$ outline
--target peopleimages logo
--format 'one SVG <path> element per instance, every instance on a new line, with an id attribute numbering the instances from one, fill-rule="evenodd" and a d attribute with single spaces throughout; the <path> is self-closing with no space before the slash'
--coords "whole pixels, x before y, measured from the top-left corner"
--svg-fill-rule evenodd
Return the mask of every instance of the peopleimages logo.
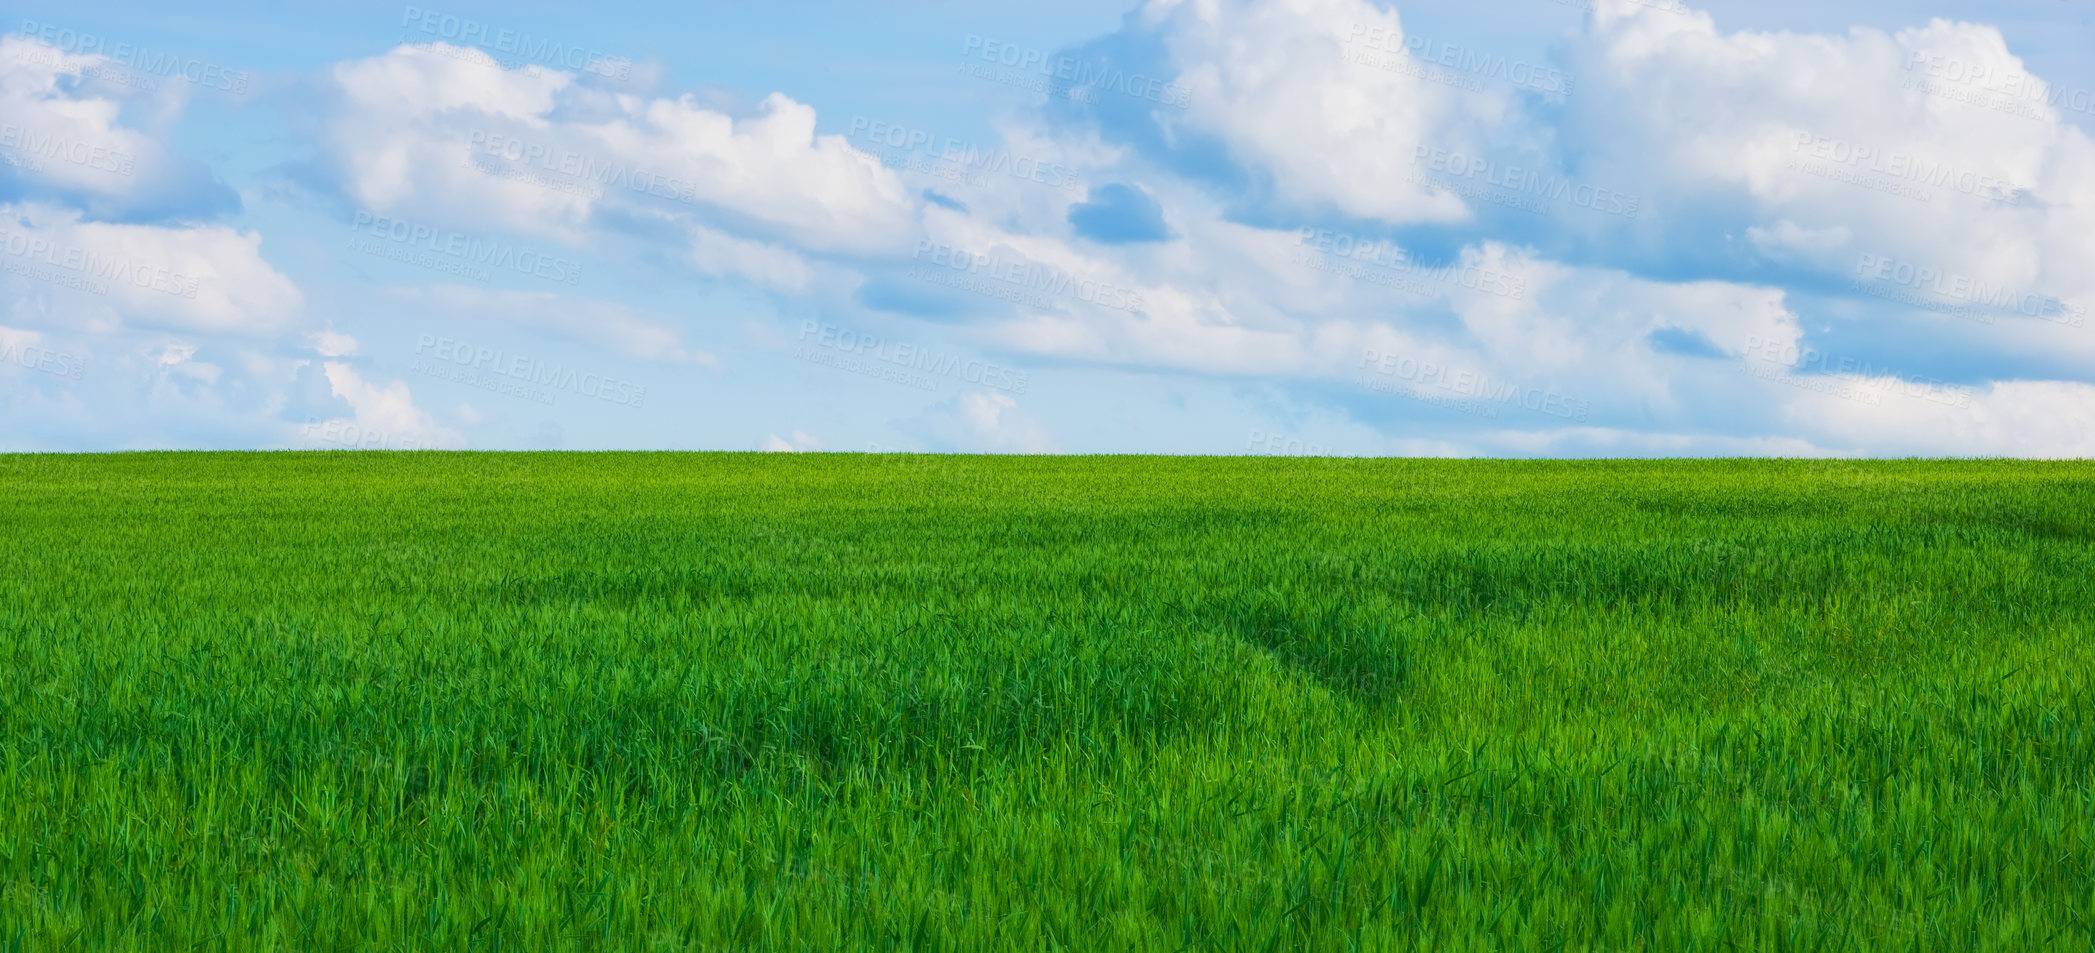
<path id="1" fill-rule="evenodd" d="M 1293 456 L 1340 456 L 1337 452 L 1328 447 L 1313 443 L 1307 443 L 1297 438 L 1282 434 L 1270 434 L 1261 430 L 1255 429 L 1248 431 L 1246 452 L 1268 455 Z"/>
<path id="2" fill-rule="evenodd" d="M 1792 169 L 1823 176 L 1842 168 L 1930 188 L 1940 188 L 2010 206 L 2026 205 L 2030 192 L 2000 177 L 1961 168 L 1946 162 L 1857 143 L 1838 138 L 1799 132 L 1793 147 Z M 1931 193 L 1915 193 L 1922 200 L 1932 199 Z"/>
<path id="3" fill-rule="evenodd" d="M 1467 74 L 1508 83 L 1514 86 L 1544 93 L 1570 94 L 1576 82 L 1570 74 L 1551 66 L 1514 59 L 1416 35 L 1407 35 L 1400 29 L 1355 23 L 1350 28 L 1347 43 L 1378 51 L 1408 57 L 1417 64 L 1453 71 L 1448 75 Z M 1356 59 L 1352 61 L 1389 68 L 1394 65 Z M 1449 82 L 1437 76 L 1418 73 L 1421 77 L 1444 83 Z"/>
<path id="4" fill-rule="evenodd" d="M 2020 314 L 2078 327 L 2084 322 L 2086 310 L 2054 296 L 2033 293 L 1889 256 L 1862 254 L 1856 270 L 1858 281 L 1865 280 L 1911 289 L 1943 299 L 1967 303 L 1990 309 Z M 1916 298 L 1913 303 L 1925 306 L 1934 302 Z"/>
<path id="5" fill-rule="evenodd" d="M 151 50 L 128 42 L 109 43 L 108 38 L 78 31 L 54 24 L 24 19 L 21 32 L 67 54 L 98 56 L 140 73 L 167 78 L 181 78 L 197 85 L 239 94 L 246 92 L 249 80 L 246 71 L 230 70 L 204 60 Z"/>
<path id="6" fill-rule="evenodd" d="M 1587 421 L 1591 402 L 1559 393 L 1552 388 L 1537 388 L 1496 379 L 1479 372 L 1442 365 L 1432 361 L 1366 349 L 1359 366 L 1362 370 L 1371 367 L 1383 377 L 1431 387 L 1467 398 L 1472 407 L 1487 409 L 1493 404 L 1518 406 L 1526 410 L 1579 422 Z M 1373 389 L 1386 387 L 1364 377 L 1357 383 Z"/>
<path id="7" fill-rule="evenodd" d="M 324 421 L 310 415 L 300 432 L 307 440 L 364 450 L 424 450 L 435 449 L 433 442 L 425 437 L 397 434 L 361 426 L 351 420 L 337 418 Z"/>
<path id="8" fill-rule="evenodd" d="M 1353 278 L 1414 290 L 1414 285 L 1394 280 L 1406 276 L 1517 300 L 1524 299 L 1527 288 L 1524 278 L 1504 272 L 1470 265 L 1451 264 L 1435 267 L 1423 265 L 1396 243 L 1380 239 L 1363 239 L 1342 231 L 1304 226 L 1299 231 L 1299 245 L 1313 249 L 1321 255 L 1368 264 L 1387 272 L 1390 280 L 1380 280 L 1385 276 L 1356 270 L 1325 269 Z M 1431 296 L 1431 289 L 1417 291 Z M 1311 261 L 1297 261 L 1315 267 Z"/>
<path id="9" fill-rule="evenodd" d="M 0 124 L 0 149 L 8 149 L 31 156 L 66 162 L 85 168 L 128 176 L 134 173 L 136 162 L 135 155 L 127 151 L 114 149 L 28 128 L 12 123 Z"/>
<path id="10" fill-rule="evenodd" d="M 1423 181 L 1440 184 L 1465 180 L 1476 182 L 1514 199 L 1532 197 L 1567 203 L 1575 207 L 1631 219 L 1639 218 L 1641 198 L 1637 195 L 1579 182 L 1567 177 L 1512 165 L 1503 165 L 1482 156 L 1469 155 L 1461 151 L 1421 144 L 1415 148 L 1414 163 L 1440 177 L 1427 177 Z M 1517 203 L 1501 202 L 1539 213 L 1540 207 L 1525 201 Z M 1465 197 L 1496 201 L 1483 194 L 1464 192 Z"/>
<path id="11" fill-rule="evenodd" d="M 357 234 L 375 237 L 401 246 L 400 251 L 428 252 L 454 259 L 459 266 L 476 265 L 483 268 L 453 267 L 439 269 L 486 281 L 491 270 L 504 270 L 573 285 L 579 282 L 582 270 L 581 263 L 459 232 L 360 211 L 353 217 L 352 228 Z M 411 255 L 384 255 L 427 267 L 436 267 L 441 264 Z M 381 254 L 385 249 L 358 249 Z"/>
<path id="12" fill-rule="evenodd" d="M 54 241 L 48 238 L 0 229 L 0 248 L 12 256 L 66 270 L 88 278 L 191 299 L 199 297 L 200 279 L 182 275 L 160 267 L 141 264 L 120 256 L 110 256 L 74 245 Z"/>
<path id="13" fill-rule="evenodd" d="M 799 340 L 815 346 L 869 359 L 933 377 L 947 377 L 1020 395 L 1025 394 L 1029 380 L 1029 373 L 974 358 L 965 358 L 912 343 L 889 340 L 848 328 L 809 320 L 803 322 Z M 905 375 L 894 379 L 914 386 L 922 386 L 914 376 Z M 804 347 L 801 359 L 808 359 Z"/>
<path id="14" fill-rule="evenodd" d="M 862 142 L 871 147 L 885 146 L 911 153 L 922 151 L 932 162 L 945 163 L 972 173 L 998 174 L 1066 190 L 1073 190 L 1081 183 L 1075 170 L 1059 163 L 1044 161 L 1001 148 L 988 149 L 957 138 L 938 136 L 926 130 L 858 115 L 854 117 L 848 128 L 847 139 Z"/>
<path id="15" fill-rule="evenodd" d="M 0 344 L 0 364 L 15 364 L 25 368 L 76 381 L 81 379 L 84 369 L 84 362 L 78 357 L 33 344 L 19 345 L 10 342 Z"/>
<path id="16" fill-rule="evenodd" d="M 1980 99 L 1974 103 L 1992 108 L 2010 104 L 2039 104 L 2080 113 L 2095 114 L 2095 92 L 2083 87 L 2068 87 L 2049 83 L 2027 72 L 2005 69 L 1996 64 L 1974 60 L 1968 62 L 1953 56 L 1916 49 L 1911 54 L 1905 70 L 1922 73 L 1939 84 L 1910 80 L 1904 85 L 1938 94 L 1946 89 L 1938 83 L 1952 83 L 1967 86 L 1982 94 L 2001 97 L 1998 101 Z M 2026 113 L 2032 118 L 2047 118 L 2040 111 Z"/>
<path id="17" fill-rule="evenodd" d="M 1827 390 L 1839 396 L 1854 398 L 1857 394 L 1873 395 L 1886 392 L 1962 408 L 1970 407 L 1974 396 L 1970 388 L 1936 379 L 1909 375 L 1862 359 L 1826 352 L 1785 339 L 1766 339 L 1750 335 L 1742 360 L 1750 373 L 1773 380 L 1765 371 L 1785 368 L 1794 383 L 1807 383 L 1815 376 L 1823 376 L 1822 384 L 1827 388 L 1846 388 L 1849 393 Z M 1763 372 L 1754 371 L 1752 361 L 1762 362 Z M 1872 386 L 1861 388 L 1856 379 L 1872 382 Z M 1877 403 L 1872 395 L 1866 402 Z"/>
<path id="18" fill-rule="evenodd" d="M 1018 70 L 1038 73 L 1055 81 L 1051 86 L 1057 89 L 1100 89 L 1176 108 L 1187 108 L 1190 102 L 1186 89 L 1158 78 L 1136 74 L 1102 63 L 1090 63 L 1065 55 L 1051 55 L 1042 49 L 971 34 L 963 42 L 963 56 Z"/>
<path id="19" fill-rule="evenodd" d="M 622 186 L 636 192 L 667 198 L 687 204 L 698 204 L 703 200 L 698 182 L 635 167 L 623 161 L 611 162 L 589 154 L 475 129 L 468 134 L 468 164 L 488 174 L 503 175 L 503 169 L 472 163 L 475 152 L 560 176 L 569 181 L 536 177 L 535 183 L 545 187 L 598 198 L 602 196 L 601 187 Z"/>
<path id="20" fill-rule="evenodd" d="M 630 79 L 633 65 L 630 59 L 587 48 L 574 46 L 485 22 L 410 5 L 404 8 L 400 26 L 446 42 L 479 48 L 490 53 L 511 54 L 514 59 L 504 63 L 504 57 L 494 57 L 505 68 L 528 65 L 587 72 L 624 82 Z"/>
<path id="21" fill-rule="evenodd" d="M 509 355 L 498 349 L 474 346 L 454 339 L 423 333 L 418 338 L 417 355 L 428 355 L 461 368 L 497 375 L 537 386 L 557 389 L 623 406 L 641 407 L 646 394 L 645 386 L 543 362 L 520 355 Z"/>
<path id="22" fill-rule="evenodd" d="M 1042 292 L 1049 295 L 1073 297 L 1081 301 L 1110 309 L 1137 312 L 1144 308 L 1144 300 L 1137 290 L 1089 279 L 1080 278 L 1053 266 L 1025 259 L 1008 259 L 984 253 L 976 253 L 927 239 L 918 241 L 913 257 L 933 268 L 912 268 L 912 277 L 941 284 L 940 276 L 981 276 L 1004 285 L 1014 296 L 1011 300 L 1022 300 L 1021 292 Z"/>

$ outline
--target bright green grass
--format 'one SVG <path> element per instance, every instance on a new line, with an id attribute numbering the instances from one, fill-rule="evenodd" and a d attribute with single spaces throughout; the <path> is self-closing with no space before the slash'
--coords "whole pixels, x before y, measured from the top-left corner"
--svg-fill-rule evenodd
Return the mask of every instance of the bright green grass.
<path id="1" fill-rule="evenodd" d="M 0 458 L 0 950 L 832 950 L 2075 950 L 2095 945 L 2095 465 L 2034 463 L 1436 462 L 1283 459 L 288 453 Z"/>

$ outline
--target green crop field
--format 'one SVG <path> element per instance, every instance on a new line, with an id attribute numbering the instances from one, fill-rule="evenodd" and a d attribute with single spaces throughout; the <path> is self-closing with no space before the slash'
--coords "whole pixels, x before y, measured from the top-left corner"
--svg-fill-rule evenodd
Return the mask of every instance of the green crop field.
<path id="1" fill-rule="evenodd" d="M 2095 938 L 2095 464 L 1989 462 L 1446 462 L 1338 459 L 687 454 L 150 454 L 0 457 L 0 951 L 101 950 L 2090 950 Z"/>

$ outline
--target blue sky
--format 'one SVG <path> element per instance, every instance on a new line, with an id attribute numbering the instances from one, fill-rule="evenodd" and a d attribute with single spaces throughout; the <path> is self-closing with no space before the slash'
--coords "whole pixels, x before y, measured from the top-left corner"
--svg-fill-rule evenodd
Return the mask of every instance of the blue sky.
<path id="1" fill-rule="evenodd" d="M 1532 0 L 1397 6 L 1354 0 L 1159 0 L 1141 3 L 839 5 L 313 4 L 290 14 L 263 4 L 30 3 L 0 31 L 0 450 L 369 447 L 1588 456 L 2095 455 L 2095 65 L 2095 13 L 2082 2 L 1852 4 L 1661 0 Z"/>

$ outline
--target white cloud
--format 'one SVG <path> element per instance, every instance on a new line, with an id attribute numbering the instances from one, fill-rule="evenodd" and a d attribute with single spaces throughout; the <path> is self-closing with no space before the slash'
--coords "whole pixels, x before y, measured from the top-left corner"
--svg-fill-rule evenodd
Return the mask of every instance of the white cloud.
<path id="1" fill-rule="evenodd" d="M 573 74 L 541 69 L 502 70 L 482 51 L 439 45 L 403 45 L 381 56 L 339 64 L 333 75 L 345 98 L 345 110 L 333 120 L 331 136 L 351 192 L 362 203 L 382 213 L 409 209 L 462 221 L 577 240 L 599 215 L 617 209 L 646 218 L 665 216 L 759 240 L 789 239 L 804 248 L 853 253 L 907 247 L 916 202 L 897 177 L 853 149 L 839 136 L 816 136 L 814 109 L 776 93 L 764 99 L 755 114 L 738 118 L 706 107 L 690 96 L 674 99 L 609 94 L 575 85 Z M 764 272 L 776 278 L 778 263 L 770 261 Z"/>
<path id="2" fill-rule="evenodd" d="M 1398 13 L 1361 0 L 1152 0 L 1143 16 L 1162 31 L 1188 102 L 1182 119 L 1166 108 L 1154 111 L 1169 131 L 1182 121 L 1188 131 L 1220 136 L 1238 159 L 1272 174 L 1279 196 L 1297 206 L 1329 206 L 1351 215 L 1400 222 L 1453 222 L 1469 215 L 1460 197 L 1421 178 L 1415 160 L 1419 146 L 1459 149 L 1473 140 L 1478 129 L 1502 121 L 1510 108 L 1506 96 L 1492 91 L 1468 91 L 1431 79 L 1411 59 Z"/>
<path id="3" fill-rule="evenodd" d="M 439 285 L 414 289 L 392 289 L 392 295 L 450 316 L 471 316 L 495 323 L 552 333 L 633 358 L 669 364 L 717 364 L 712 352 L 686 347 L 682 332 L 652 314 L 620 304 L 548 291 L 490 291 L 464 285 Z"/>
<path id="4" fill-rule="evenodd" d="M 768 434 L 763 443 L 761 449 L 766 452 L 820 452 L 823 448 L 822 443 L 816 438 L 800 430 L 793 430 L 788 438 L 783 438 L 775 434 Z"/>
<path id="5" fill-rule="evenodd" d="M 18 184 L 12 191 L 20 198 L 39 201 L 58 199 L 83 207 L 99 218 L 192 219 L 237 207 L 237 198 L 201 163 L 177 153 L 169 144 L 186 98 L 185 83 L 141 82 L 142 74 L 97 54 L 70 54 L 32 37 L 0 35 L 0 185 Z"/>
<path id="6" fill-rule="evenodd" d="M 2004 314 L 1991 330 L 1955 324 L 1898 300 L 1992 289 L 2095 305 L 2095 147 L 2050 111 L 2018 116 L 1957 103 L 1916 86 L 1932 56 L 1958 56 L 2006 75 L 2022 70 L 1992 27 L 1941 22 L 1894 34 L 1858 28 L 1843 35 L 1722 32 L 1708 15 L 1608 0 L 1569 45 L 1578 86 L 1562 113 L 1522 115 L 1514 98 L 1426 81 L 1395 15 L 1352 0 L 1155 0 L 1137 28 L 1156 31 L 1188 91 L 1188 110 L 1148 109 L 1168 138 L 1186 130 L 1214 135 L 1241 164 L 1272 175 L 1281 206 L 1314 217 L 1320 207 L 1393 223 L 1459 222 L 1484 209 L 1434 204 L 1452 196 L 1418 183 L 1418 147 L 1474 148 L 1504 169 L 1506 154 L 1576 170 L 1576 182 L 1627 185 L 1643 197 L 1641 217 L 1581 216 L 1569 206 L 1529 221 L 1513 215 L 1506 241 L 1472 239 L 1445 267 L 1511 277 L 1523 293 L 1498 295 L 1412 262 L 1402 248 L 1365 262 L 1307 252 L 1297 233 L 1238 224 L 1195 193 L 1172 181 L 1155 188 L 1183 238 L 1163 246 L 1088 257 L 1040 223 L 927 212 L 933 240 L 1003 253 L 1138 289 L 1146 305 L 1134 314 L 1053 302 L 994 321 L 991 339 L 1013 350 L 1073 361 L 1328 385 L 1357 378 L 1363 354 L 1394 355 L 1519 386 L 1560 389 L 1592 404 L 1593 424 L 1499 421 L 1536 447 L 1568 446 L 1547 435 L 1561 430 L 1600 452 L 1721 447 L 1737 453 L 1873 447 L 1866 426 L 1847 431 L 1838 422 L 1883 417 L 1881 443 L 1945 454 L 1962 445 L 2074 448 L 2081 423 L 2037 420 L 2024 393 L 2070 398 L 2081 385 L 2057 382 L 1997 384 L 1964 407 L 1901 396 L 1888 410 L 1814 391 L 1830 382 L 1895 396 L 1911 389 L 1911 343 L 1925 338 L 2027 360 L 2095 353 L 2091 336 Z M 1777 367 L 1774 381 L 1758 380 L 1739 365 L 1748 348 L 1797 348 L 1859 314 L 1876 324 L 1838 339 L 1878 375 L 1847 378 Z M 1858 277 L 1870 261 L 1942 279 L 1928 288 L 1880 281 L 1875 298 L 1834 285 Z M 1660 260 L 1724 261 L 1735 280 L 1683 280 Z M 1578 248 L 1586 263 L 1553 262 L 1522 239 Z M 1789 287 L 1800 272 L 1817 272 L 1803 301 Z M 1380 44 L 1395 50 L 1396 65 L 1359 54 Z M 1888 316 L 1913 325 L 1910 335 L 1887 336 Z"/>
<path id="7" fill-rule="evenodd" d="M 45 205 L 0 205 L 0 260 L 17 314 L 41 312 L 49 322 L 78 324 L 80 315 L 116 316 L 122 322 L 220 333 L 263 334 L 287 327 L 298 317 L 303 298 L 297 287 L 260 256 L 261 233 L 207 225 L 168 227 L 83 221 L 79 212 Z"/>
<path id="8" fill-rule="evenodd" d="M 359 348 L 359 343 L 354 337 L 328 329 L 312 333 L 309 338 L 315 351 L 324 357 L 335 358 L 357 355 Z"/>
<path id="9" fill-rule="evenodd" d="M 1864 255 L 1902 259 L 1936 271 L 2073 298 L 2095 292 L 2095 276 L 2085 266 L 2095 249 L 2095 147 L 2043 100 L 1987 94 L 1939 68 L 1949 60 L 1998 76 L 2028 73 L 1993 26 L 1940 20 L 1894 33 L 1860 27 L 1842 35 L 1724 31 L 1706 14 L 1684 15 L 1625 0 L 1603 0 L 1588 33 L 1571 47 L 1581 87 L 1566 105 L 1567 138 L 1579 149 L 1580 168 L 1598 180 L 1635 182 L 1645 197 L 1650 225 L 1669 233 L 1668 242 L 1716 253 L 1728 216 L 1742 213 L 1750 245 L 1770 260 L 1808 263 L 1817 271 L 1843 278 L 1855 274 Z"/>
<path id="10" fill-rule="evenodd" d="M 121 85 L 94 83 L 92 78 L 107 62 L 100 56 L 70 54 L 28 36 L 0 35 L 0 173 L 65 190 L 116 195 L 132 192 L 163 155 L 156 139 L 121 124 L 124 99 L 136 96 Z"/>
<path id="11" fill-rule="evenodd" d="M 808 290 L 814 270 L 803 257 L 789 249 L 775 245 L 740 238 L 698 224 L 690 229 L 692 241 L 691 261 L 703 273 L 715 276 L 741 276 L 760 286 L 788 293 L 799 293 Z"/>
<path id="12" fill-rule="evenodd" d="M 1901 381 L 1871 381 L 1882 396 L 1874 402 L 1825 398 L 1799 402 L 1790 419 L 1799 430 L 1818 433 L 1822 442 L 1857 452 L 1943 456 L 2010 456 L 2048 458 L 2095 458 L 2095 384 L 2053 381 L 2003 381 L 1969 391 L 1943 395 L 1954 399 L 1915 398 L 1932 390 Z"/>
<path id="13" fill-rule="evenodd" d="M 1151 104 L 996 120 L 1005 151 L 1070 170 L 1088 187 L 1123 183 L 1158 199 L 1173 238 L 1111 248 L 1079 238 L 1068 214 L 1085 189 L 885 167 L 816 128 L 813 107 L 776 93 L 746 111 L 710 99 L 611 92 L 584 74 L 503 69 L 479 49 L 407 45 L 333 68 L 340 98 L 323 131 L 346 193 L 368 210 L 470 229 L 528 232 L 595 248 L 617 231 L 645 242 L 645 258 L 800 299 L 778 310 L 888 328 L 895 312 L 936 315 L 939 339 L 1099 374 L 1161 401 L 1196 378 L 1219 390 L 1273 390 L 1383 434 L 1380 446 L 1435 453 L 2090 453 L 2091 385 L 2055 379 L 2094 365 L 2095 335 L 2004 315 L 1995 327 L 1958 322 L 1903 300 L 1974 285 L 2095 305 L 2095 143 L 2036 96 L 2007 97 L 1929 72 L 1927 63 L 1950 59 L 2001 77 L 2027 72 L 1994 27 L 1937 20 L 1904 31 L 1729 32 L 1707 14 L 1608 0 L 1554 49 L 1578 87 L 1560 105 L 1416 54 L 1435 43 L 1371 0 L 1149 0 L 1117 49 L 1155 50 L 1186 108 Z M 0 122 L 41 131 L 6 179 L 32 198 L 0 206 L 0 285 L 9 295 L 0 341 L 76 349 L 97 374 L 116 372 L 168 413 L 216 414 L 215 433 L 253 433 L 256 405 L 281 420 L 313 415 L 397 445 L 460 443 L 397 382 L 371 383 L 355 360 L 368 326 L 308 327 L 299 289 L 261 258 L 259 234 L 214 225 L 126 225 L 93 201 L 145 192 L 146 170 L 175 162 L 126 94 L 93 81 L 94 62 L 14 37 L 0 41 Z M 664 365 L 717 365 L 690 319 L 603 297 L 439 285 L 379 292 L 437 321 L 468 320 L 502 347 L 521 329 Z M 1594 216 L 1566 204 L 1532 218 L 1451 189 L 1417 161 L 1421 149 L 1455 151 L 1638 192 L 1642 216 Z M 895 426 L 943 449 L 1028 451 L 1054 448 L 1038 398 L 967 389 L 920 412 L 912 399 Z M 897 276 L 919 241 L 1047 270 L 1139 300 L 1124 309 L 1037 288 L 957 288 Z M 1488 421 L 1360 385 L 1393 356 L 1416 372 L 1391 384 L 1455 400 L 1472 381 L 1547 392 L 1591 406 L 1590 418 L 1539 417 L 1510 404 Z M 1372 258 L 1349 258 L 1277 224 L 1293 219 L 1405 238 Z M 1745 352 L 1843 348 L 1837 371 L 1740 360 Z M 1902 373 L 1947 366 L 1986 377 L 1917 397 Z M 1890 281 L 1875 298 L 1848 285 L 1876 262 L 1939 280 Z M 1217 166 L 1210 143 L 1243 168 L 1247 190 L 1170 169 Z M 798 429 L 759 441 L 768 450 L 820 450 L 821 441 Z M 308 366 L 295 407 L 280 387 L 292 347 Z M 24 401 L 71 395 L 61 381 L 39 377 Z M 135 177 L 92 167 L 117 152 L 134 158 Z M 496 418 L 462 405 L 445 419 L 472 428 Z M 1139 112 L 1155 127 L 1133 137 L 1120 125 Z"/>
<path id="14" fill-rule="evenodd" d="M 1791 344 L 1802 334 L 1781 290 L 1736 283 L 1651 281 L 1620 271 L 1571 266 L 1541 258 L 1532 251 L 1491 241 L 1468 247 L 1447 263 L 1415 262 L 1395 243 L 1335 241 L 1325 232 L 1265 229 L 1228 222 L 1217 210 L 1179 192 L 1179 214 L 1189 222 L 1184 239 L 1158 250 L 1091 255 L 1049 236 L 1015 236 L 943 210 L 926 216 L 933 239 L 1047 264 L 1087 279 L 1132 286 L 1144 303 L 1135 313 L 1060 299 L 988 325 L 990 341 L 1003 348 L 1067 360 L 1244 377 L 1354 381 L 1365 353 L 1398 354 L 1518 380 L 1578 382 L 1596 401 L 1617 392 L 1634 401 L 1666 389 L 1647 337 L 1666 328 L 1695 333 L 1726 353 L 1739 354 L 1750 340 Z"/>
<path id="15" fill-rule="evenodd" d="M 682 331 L 655 315 L 618 303 L 551 292 L 491 290 L 461 285 L 442 285 L 423 288 L 390 288 L 392 296 L 450 318 L 469 317 L 509 326 L 549 332 L 626 356 L 659 363 L 713 365 L 718 361 L 712 353 L 686 345 Z"/>
<path id="16" fill-rule="evenodd" d="M 964 391 L 930 408 L 911 425 L 937 448 L 956 451 L 1040 453 L 1054 451 L 1054 444 L 1039 421 L 1017 408 L 1017 400 L 1009 394 L 975 389 Z"/>
<path id="17" fill-rule="evenodd" d="M 1843 224 L 1817 228 L 1807 228 L 1785 218 L 1770 227 L 1752 226 L 1747 229 L 1748 238 L 1767 257 L 1778 260 L 1797 258 L 1823 261 L 1832 260 L 1836 253 L 1854 249 L 1853 231 Z"/>
<path id="18" fill-rule="evenodd" d="M 301 433 L 310 442 L 376 449 L 462 448 L 464 441 L 457 432 L 440 425 L 432 416 L 415 406 L 408 384 L 398 380 L 385 385 L 370 384 L 355 368 L 346 363 L 330 361 L 322 365 L 332 393 L 353 407 L 353 417 L 306 424 Z"/>

